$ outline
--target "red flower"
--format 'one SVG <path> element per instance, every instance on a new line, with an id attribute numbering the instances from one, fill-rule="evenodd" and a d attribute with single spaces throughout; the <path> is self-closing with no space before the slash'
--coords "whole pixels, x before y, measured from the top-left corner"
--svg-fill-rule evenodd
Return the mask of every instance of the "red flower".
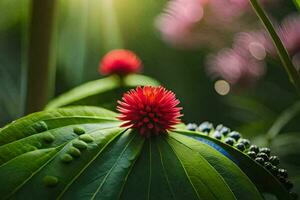
<path id="1" fill-rule="evenodd" d="M 116 107 L 120 113 L 118 119 L 125 121 L 122 127 L 126 127 L 138 129 L 141 135 L 145 136 L 156 135 L 167 132 L 167 130 L 172 130 L 176 124 L 180 123 L 179 117 L 182 116 L 179 111 L 183 108 L 177 106 L 180 102 L 176 98 L 174 93 L 165 89 L 165 88 L 161 86 L 158 87 L 148 86 L 134 88 L 123 95 L 122 101 L 118 101 L 119 106 Z"/>
<path id="2" fill-rule="evenodd" d="M 120 49 L 116 49 L 118 50 L 113 50 L 107 53 L 103 58 L 100 64 L 99 68 L 99 72 L 104 75 L 115 74 L 122 75 L 126 75 L 130 73 L 136 73 L 140 71 L 141 67 L 141 61 L 134 52 L 128 50 Z"/>

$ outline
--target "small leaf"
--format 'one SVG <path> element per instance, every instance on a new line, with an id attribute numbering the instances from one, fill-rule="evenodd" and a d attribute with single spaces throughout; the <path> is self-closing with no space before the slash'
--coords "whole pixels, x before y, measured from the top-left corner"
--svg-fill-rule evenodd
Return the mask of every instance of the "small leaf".
<path id="1" fill-rule="evenodd" d="M 300 9 L 300 0 L 294 0 L 294 2 L 296 6 L 298 9 L 299 11 Z"/>
<path id="2" fill-rule="evenodd" d="M 89 82 L 75 88 L 59 96 L 53 100 L 46 106 L 46 110 L 72 105 L 90 105 L 101 106 L 107 108 L 114 108 L 115 104 L 110 103 L 112 102 L 116 102 L 116 100 L 121 98 L 122 94 L 129 89 L 133 88 L 140 85 L 159 85 L 159 83 L 153 79 L 146 76 L 136 74 L 132 74 L 127 76 L 122 79 L 117 76 L 111 76 L 101 79 Z"/>

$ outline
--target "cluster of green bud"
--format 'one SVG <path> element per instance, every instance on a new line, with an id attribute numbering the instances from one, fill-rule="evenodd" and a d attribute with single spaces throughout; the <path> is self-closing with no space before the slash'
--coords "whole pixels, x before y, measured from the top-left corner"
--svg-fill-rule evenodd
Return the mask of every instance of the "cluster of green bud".
<path id="1" fill-rule="evenodd" d="M 247 155 L 263 166 L 271 173 L 275 176 L 276 176 L 279 181 L 284 185 L 286 189 L 290 191 L 293 187 L 293 183 L 289 180 L 288 179 L 288 173 L 286 169 L 283 169 L 279 167 L 280 161 L 278 157 L 279 156 L 271 155 L 271 151 L 270 149 L 266 147 L 260 148 L 255 145 L 251 145 L 247 151 Z M 295 196 L 295 194 L 291 192 L 291 195 Z"/>
<path id="2" fill-rule="evenodd" d="M 246 154 L 252 159 L 261 165 L 271 173 L 283 184 L 286 189 L 290 191 L 291 196 L 293 199 L 297 199 L 297 194 L 291 191 L 293 187 L 293 183 L 288 179 L 288 174 L 286 169 L 279 168 L 280 161 L 277 156 L 271 155 L 271 151 L 269 148 L 265 147 L 260 148 L 255 145 L 251 145 L 250 140 L 243 138 L 239 132 L 230 130 L 229 128 L 221 124 L 218 125 L 214 128 L 213 124 L 209 122 L 202 122 L 199 126 L 195 123 L 191 123 L 187 125 L 187 129 L 191 131 L 196 131 L 201 132 L 205 134 L 210 137 L 214 138 L 234 147 L 240 151 Z"/>
<path id="3" fill-rule="evenodd" d="M 198 126 L 194 123 L 192 124 L 188 124 L 187 127 L 188 130 L 197 131 L 201 132 L 211 137 L 222 141 L 227 144 L 236 148 L 241 151 L 244 151 L 249 148 L 251 142 L 247 139 L 241 138 L 241 134 L 239 132 L 235 131 L 231 131 L 228 127 L 224 126 L 221 124 L 214 128 L 213 124 L 209 122 L 203 122 Z"/>

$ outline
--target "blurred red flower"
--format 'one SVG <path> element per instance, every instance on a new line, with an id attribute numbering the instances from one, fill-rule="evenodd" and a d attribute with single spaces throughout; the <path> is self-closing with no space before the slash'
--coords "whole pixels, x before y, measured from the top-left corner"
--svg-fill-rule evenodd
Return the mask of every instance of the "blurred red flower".
<path id="1" fill-rule="evenodd" d="M 116 74 L 121 76 L 126 75 L 132 73 L 136 73 L 140 71 L 142 63 L 138 56 L 133 52 L 129 50 L 121 49 L 117 49 L 109 52 L 104 56 L 100 63 L 99 68 L 99 72 L 104 75 Z"/>

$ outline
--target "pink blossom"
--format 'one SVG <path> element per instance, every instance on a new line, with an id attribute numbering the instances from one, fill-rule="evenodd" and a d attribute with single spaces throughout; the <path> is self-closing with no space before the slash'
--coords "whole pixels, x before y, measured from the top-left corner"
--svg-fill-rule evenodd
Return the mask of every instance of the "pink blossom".
<path id="1" fill-rule="evenodd" d="M 277 56 L 276 50 L 269 35 L 265 31 L 261 30 L 260 31 L 242 32 L 236 34 L 232 49 L 225 49 L 221 51 L 216 55 L 209 58 L 207 72 L 213 77 L 221 78 L 234 85 L 238 84 L 247 85 L 253 85 L 265 72 L 265 65 L 264 60 L 267 54 L 273 56 Z M 300 70 L 300 16 L 296 15 L 292 15 L 284 19 L 280 26 L 277 27 L 277 31 L 286 48 L 291 56 L 294 64 L 298 71 Z"/>
<path id="2" fill-rule="evenodd" d="M 258 60 L 252 56 L 248 54 L 244 54 L 236 49 L 224 49 L 214 56 L 210 56 L 208 60 L 208 66 L 207 71 L 212 77 L 217 78 L 223 79 L 233 85 L 251 86 L 255 84 L 255 83 L 265 72 L 265 67 L 264 63 Z"/>
<path id="3" fill-rule="evenodd" d="M 290 55 L 295 66 L 299 71 L 300 67 L 300 15 L 294 14 L 293 15 L 287 16 L 277 28 L 277 32 L 285 47 Z M 268 38 L 267 36 L 268 40 L 266 43 L 266 48 L 269 54 L 274 57 L 274 56 L 278 56 L 277 51 L 275 47 L 269 37 Z"/>
<path id="4" fill-rule="evenodd" d="M 285 46 L 291 55 L 293 55 L 299 53 L 300 49 L 300 15 L 291 15 L 284 19 L 279 28 L 278 33 Z"/>
<path id="5" fill-rule="evenodd" d="M 241 53 L 245 54 L 249 54 L 258 60 L 264 60 L 267 54 L 273 46 L 271 41 L 269 37 L 265 31 L 254 31 L 250 32 L 241 32 L 235 35 L 233 46 L 233 48 L 240 52 Z"/>
<path id="6" fill-rule="evenodd" d="M 199 37 L 198 33 L 194 29 L 196 24 L 202 19 L 203 15 L 203 10 L 202 1 L 198 0 L 170 0 L 167 4 L 165 11 L 160 15 L 158 17 L 156 21 L 156 26 L 161 33 L 164 40 L 176 46 L 193 46 L 194 41 L 197 41 Z"/>
<path id="7" fill-rule="evenodd" d="M 205 45 L 210 47 L 221 46 L 226 42 L 226 38 L 234 33 L 239 31 L 244 28 L 251 26 L 248 21 L 246 22 L 238 19 L 250 8 L 248 0 L 169 0 L 163 12 L 157 17 L 155 25 L 160 32 L 163 40 L 177 47 L 192 48 L 198 47 L 202 45 Z M 263 0 L 264 2 L 271 0 Z"/>

